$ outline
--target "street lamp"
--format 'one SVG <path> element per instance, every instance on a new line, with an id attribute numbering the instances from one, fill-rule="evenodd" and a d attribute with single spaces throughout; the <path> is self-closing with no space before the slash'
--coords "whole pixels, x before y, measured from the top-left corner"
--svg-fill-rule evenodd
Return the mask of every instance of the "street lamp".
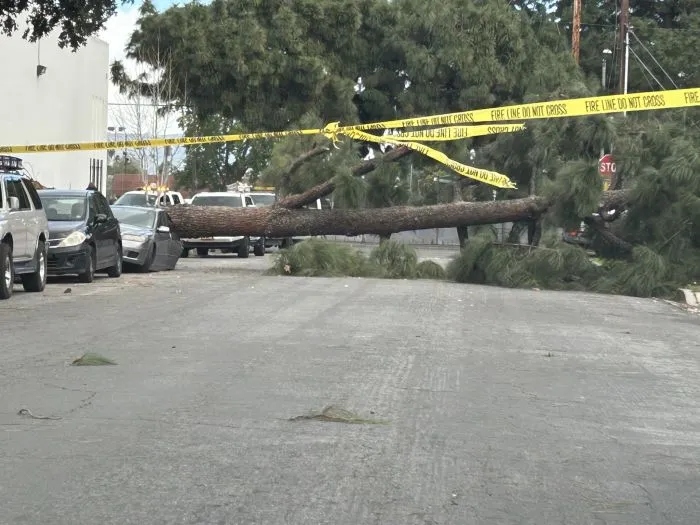
<path id="1" fill-rule="evenodd" d="M 608 55 L 612 55 L 612 51 L 610 49 L 606 48 L 602 51 L 603 55 L 602 60 L 602 65 L 601 84 L 604 90 L 607 86 L 606 77 L 607 59 Z"/>

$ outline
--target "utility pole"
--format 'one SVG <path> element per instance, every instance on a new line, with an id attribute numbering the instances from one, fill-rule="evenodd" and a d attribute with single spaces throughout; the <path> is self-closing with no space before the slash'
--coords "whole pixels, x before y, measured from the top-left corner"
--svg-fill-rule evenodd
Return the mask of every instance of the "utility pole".
<path id="1" fill-rule="evenodd" d="M 572 36 L 572 50 L 575 61 L 577 65 L 579 64 L 580 48 L 580 37 L 581 15 L 582 0 L 573 0 L 573 13 Z"/>
<path id="2" fill-rule="evenodd" d="M 629 0 L 621 0 L 621 9 L 619 18 L 620 36 L 619 34 L 621 54 L 618 80 L 619 84 L 619 93 L 626 93 L 627 84 L 626 84 L 629 52 L 628 48 L 629 44 Z"/>

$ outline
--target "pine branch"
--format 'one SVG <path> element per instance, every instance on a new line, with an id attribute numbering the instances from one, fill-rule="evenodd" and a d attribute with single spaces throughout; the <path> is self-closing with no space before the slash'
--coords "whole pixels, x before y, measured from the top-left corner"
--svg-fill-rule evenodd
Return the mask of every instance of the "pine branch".
<path id="1" fill-rule="evenodd" d="M 278 207 L 291 209 L 300 208 L 332 193 L 336 189 L 337 178 L 332 178 L 300 194 L 292 195 L 279 200 L 276 205 Z M 369 173 L 374 170 L 383 163 L 394 162 L 410 154 L 412 150 L 402 146 L 394 149 L 380 157 L 364 161 L 351 170 L 354 176 L 360 176 Z"/>

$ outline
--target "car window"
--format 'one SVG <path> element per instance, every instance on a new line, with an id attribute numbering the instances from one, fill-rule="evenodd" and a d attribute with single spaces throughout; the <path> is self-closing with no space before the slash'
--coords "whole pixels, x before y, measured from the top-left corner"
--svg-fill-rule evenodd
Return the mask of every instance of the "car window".
<path id="1" fill-rule="evenodd" d="M 36 210 L 42 209 L 42 203 L 37 191 L 33 184 L 29 181 L 25 179 L 22 180 L 24 187 L 28 193 L 33 204 Z"/>
<path id="2" fill-rule="evenodd" d="M 252 201 L 251 197 L 246 196 L 245 198 L 245 202 L 246 206 L 254 206 L 253 199 Z"/>
<path id="3" fill-rule="evenodd" d="M 156 196 L 152 194 L 138 193 L 128 193 L 124 194 L 116 200 L 114 204 L 119 205 L 129 205 L 138 206 L 155 205 L 156 201 Z"/>
<path id="4" fill-rule="evenodd" d="M 112 209 L 114 215 L 120 223 L 137 227 L 151 229 L 153 227 L 156 214 L 156 210 L 151 208 L 128 208 L 116 206 Z"/>
<path id="5" fill-rule="evenodd" d="M 274 204 L 276 200 L 275 194 L 253 194 L 252 196 L 256 206 L 260 207 L 263 206 L 269 206 Z"/>
<path id="6" fill-rule="evenodd" d="M 42 194 L 42 200 L 48 221 L 81 221 L 85 219 L 86 203 L 86 199 L 84 195 L 71 195 L 49 194 L 50 195 Z"/>
<path id="7" fill-rule="evenodd" d="M 19 200 L 21 210 L 30 210 L 31 208 L 29 196 L 25 190 L 19 177 L 12 177 L 7 179 L 7 189 L 8 197 L 17 197 Z"/>
<path id="8" fill-rule="evenodd" d="M 191 204 L 198 206 L 219 206 L 238 207 L 242 207 L 242 201 L 239 195 L 201 195 L 193 197 Z"/>
<path id="9" fill-rule="evenodd" d="M 181 201 L 178 195 L 174 194 L 171 195 L 171 197 L 174 205 L 175 204 L 180 204 L 181 202 Z"/>

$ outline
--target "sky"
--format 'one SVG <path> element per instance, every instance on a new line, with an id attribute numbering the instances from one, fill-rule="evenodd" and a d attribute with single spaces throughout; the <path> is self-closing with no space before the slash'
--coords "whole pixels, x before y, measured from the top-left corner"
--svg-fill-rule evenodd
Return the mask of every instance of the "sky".
<path id="1" fill-rule="evenodd" d="M 116 60 L 122 60 L 128 73 L 134 74 L 137 70 L 136 63 L 132 60 L 126 59 L 124 50 L 129 39 L 136 26 L 140 4 L 138 0 L 132 4 L 123 5 L 119 10 L 116 15 L 109 19 L 104 28 L 97 36 L 109 44 L 109 64 Z M 110 83 L 108 97 L 108 103 L 124 103 L 126 98 L 118 93 L 117 87 Z M 172 0 L 152 0 L 158 10 L 162 11 L 178 2 Z M 118 107 L 110 106 L 110 120 L 117 120 L 111 116 L 118 111 Z M 176 126 L 172 129 L 168 129 L 167 133 L 178 133 L 180 129 Z M 117 125 L 117 122 L 110 122 L 109 125 Z"/>

